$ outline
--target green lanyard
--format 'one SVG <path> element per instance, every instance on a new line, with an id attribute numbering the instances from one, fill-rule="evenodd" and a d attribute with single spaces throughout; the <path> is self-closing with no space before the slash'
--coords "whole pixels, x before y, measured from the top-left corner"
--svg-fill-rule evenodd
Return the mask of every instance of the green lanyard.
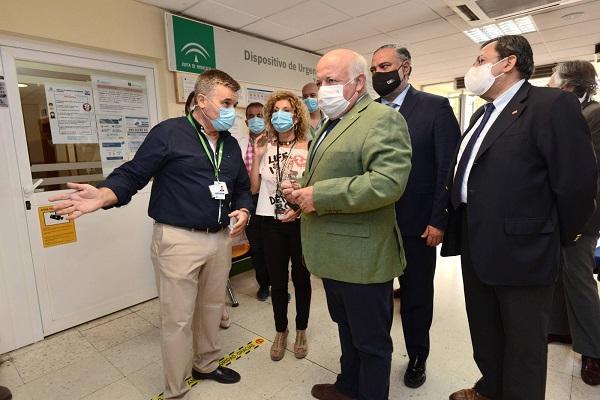
<path id="1" fill-rule="evenodd" d="M 196 131 L 204 149 L 210 161 L 213 166 L 216 180 L 219 181 L 219 177 L 218 176 L 222 160 L 223 150 L 223 140 L 219 145 L 218 152 L 218 156 L 211 151 L 208 150 L 208 146 L 204 137 L 198 130 L 194 122 L 190 113 L 187 115 L 187 119 Z"/>

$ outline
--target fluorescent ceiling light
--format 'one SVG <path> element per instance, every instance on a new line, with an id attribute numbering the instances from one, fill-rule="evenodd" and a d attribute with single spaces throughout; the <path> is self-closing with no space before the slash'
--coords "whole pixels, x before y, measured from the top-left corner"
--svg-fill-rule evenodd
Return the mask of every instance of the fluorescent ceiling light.
<path id="1" fill-rule="evenodd" d="M 507 20 L 494 24 L 486 25 L 481 27 L 468 30 L 464 32 L 470 39 L 477 43 L 479 43 L 487 41 L 503 35 L 515 35 L 537 31 L 537 28 L 531 16 L 524 17 L 516 18 L 513 20 Z"/>
<path id="2" fill-rule="evenodd" d="M 28 85 L 23 83 L 18 83 L 18 87 L 20 88 L 24 88 L 29 86 Z"/>

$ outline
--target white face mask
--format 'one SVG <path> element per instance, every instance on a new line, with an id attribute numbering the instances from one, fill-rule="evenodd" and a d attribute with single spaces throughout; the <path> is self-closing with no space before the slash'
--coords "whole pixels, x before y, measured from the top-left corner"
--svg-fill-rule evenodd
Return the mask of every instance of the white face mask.
<path id="1" fill-rule="evenodd" d="M 344 96 L 343 93 L 344 86 L 356 79 L 356 77 L 343 84 L 324 86 L 320 86 L 318 93 L 318 106 L 329 119 L 335 119 L 341 116 L 344 111 L 346 110 L 350 103 Z"/>
<path id="2" fill-rule="evenodd" d="M 478 66 L 472 66 L 467 72 L 464 77 L 464 80 L 466 89 L 478 96 L 482 95 L 488 91 L 494 83 L 495 79 L 503 75 L 503 73 L 497 76 L 494 76 L 491 71 L 494 66 L 508 58 L 506 57 L 493 64 L 488 63 Z"/>

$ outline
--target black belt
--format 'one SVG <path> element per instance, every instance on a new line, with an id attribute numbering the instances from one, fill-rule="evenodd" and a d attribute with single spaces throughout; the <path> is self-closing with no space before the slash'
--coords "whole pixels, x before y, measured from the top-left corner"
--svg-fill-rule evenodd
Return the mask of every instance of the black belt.
<path id="1" fill-rule="evenodd" d="M 218 227 L 202 228 L 194 228 L 180 227 L 180 228 L 191 231 L 192 232 L 214 233 L 220 232 L 226 228 L 226 226 L 216 226 Z"/>

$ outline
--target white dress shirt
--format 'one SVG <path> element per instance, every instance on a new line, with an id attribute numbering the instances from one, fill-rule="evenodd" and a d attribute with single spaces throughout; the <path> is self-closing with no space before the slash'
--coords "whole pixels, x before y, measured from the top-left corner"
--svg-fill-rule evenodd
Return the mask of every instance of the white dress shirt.
<path id="1" fill-rule="evenodd" d="M 489 118 L 488 122 L 475 142 L 474 147 L 467 164 L 463 181 L 460 193 L 461 197 L 461 202 L 467 203 L 467 192 L 468 180 L 473 163 L 481 145 L 489 130 L 499 115 L 521 87 L 526 80 L 521 79 L 494 100 L 493 104 L 495 108 Z M 454 175 L 455 173 L 464 150 L 472 135 L 481 122 L 483 114 L 472 127 L 472 129 L 466 133 L 464 138 L 461 143 L 459 152 L 455 168 Z"/>
<path id="2" fill-rule="evenodd" d="M 391 102 L 382 97 L 381 99 L 381 103 L 385 105 L 389 105 L 394 104 L 393 108 L 397 110 L 401 107 L 408 91 L 411 85 L 410 84 L 392 101 Z"/>

